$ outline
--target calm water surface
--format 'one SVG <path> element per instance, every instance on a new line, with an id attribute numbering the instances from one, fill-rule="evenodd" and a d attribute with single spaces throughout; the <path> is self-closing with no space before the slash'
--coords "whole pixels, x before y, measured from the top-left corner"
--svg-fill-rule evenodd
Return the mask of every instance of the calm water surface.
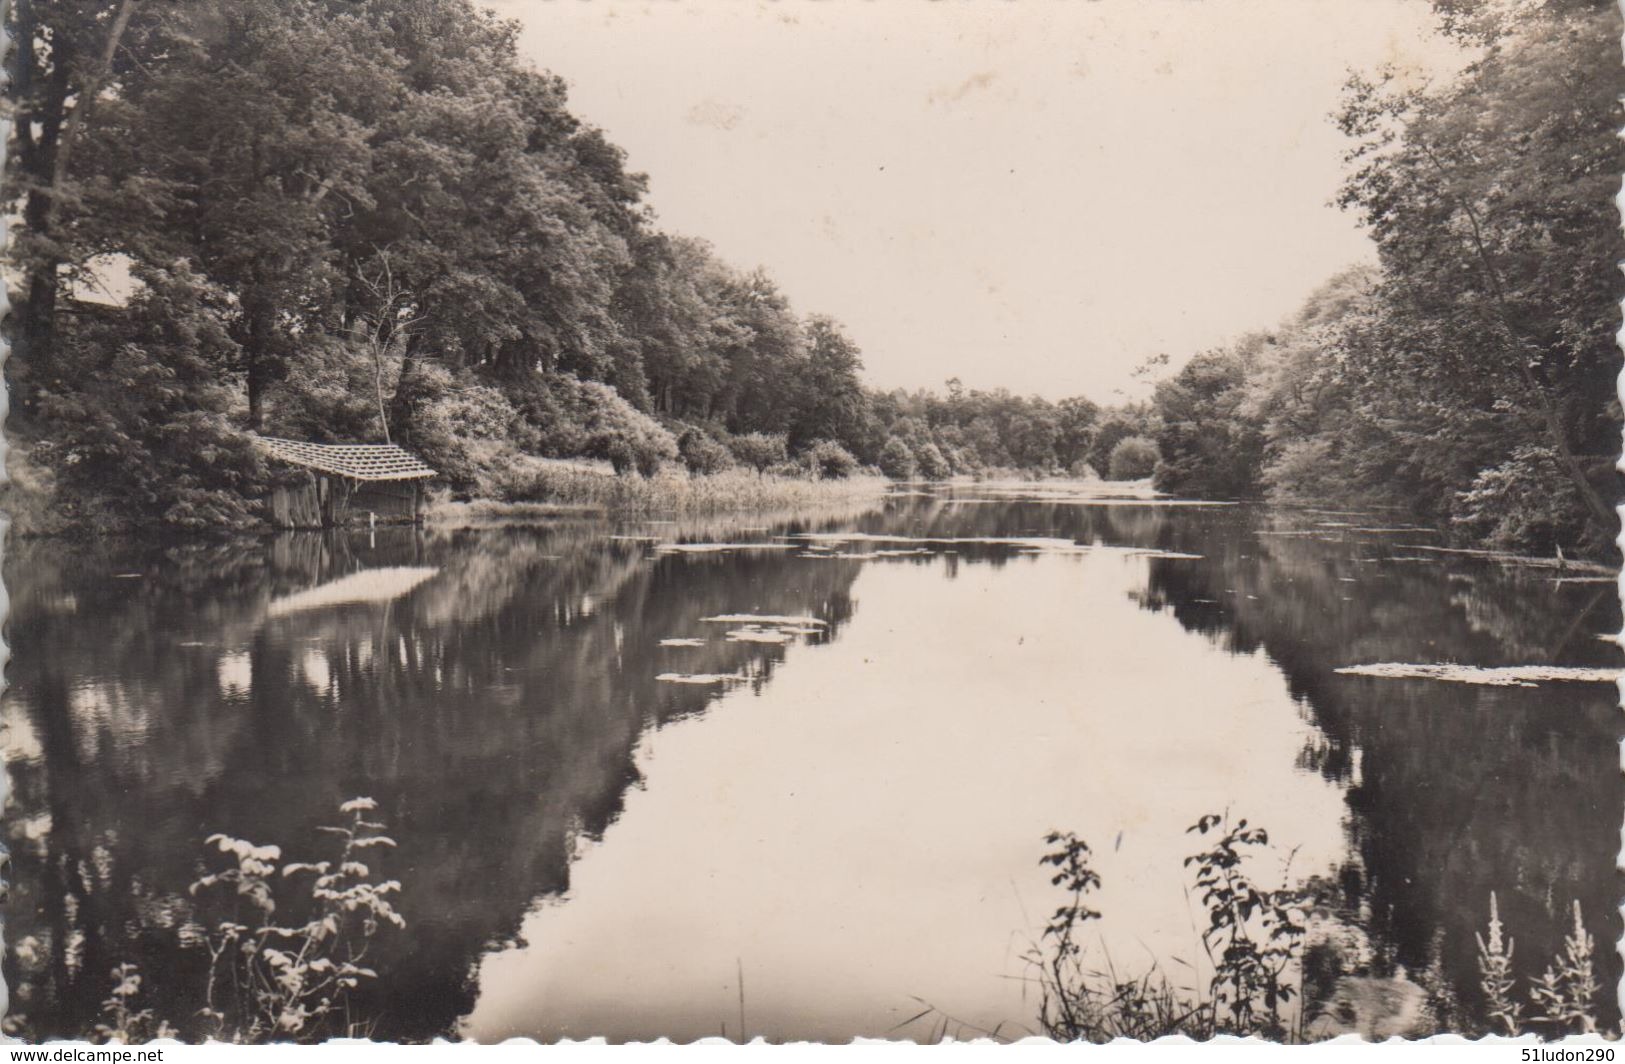
<path id="1" fill-rule="evenodd" d="M 95 1024 L 114 963 L 139 962 L 160 1015 L 182 1015 L 202 958 L 175 946 L 208 834 L 219 830 L 309 856 L 314 831 L 347 796 L 372 795 L 400 847 L 386 859 L 410 927 L 377 951 L 379 1036 L 691 1038 L 722 1033 L 788 1039 L 883 1035 L 930 1004 L 968 1024 L 1019 1032 L 1035 1022 L 1025 955 L 1058 899 L 1037 862 L 1048 830 L 1074 830 L 1093 844 L 1103 882 L 1099 948 L 1125 970 L 1201 956 L 1182 858 L 1196 848 L 1184 829 L 1204 813 L 1228 810 L 1269 828 L 1277 846 L 1260 870 L 1319 888 L 1319 927 L 1369 970 L 1454 989 L 1466 1013 L 1477 1007 L 1475 932 L 1496 890 L 1525 971 L 1543 968 L 1581 900 L 1609 988 L 1619 977 L 1614 859 L 1622 800 L 1615 688 L 1557 682 L 1526 688 L 1338 675 L 1338 666 L 1379 662 L 1618 666 L 1614 586 L 1417 550 L 1429 537 L 1354 515 L 965 490 L 895 497 L 862 511 L 771 519 L 284 537 L 211 546 L 12 544 L 5 563 L 13 654 L 4 706 L 8 839 L 17 869 L 6 929 L 13 1008 L 32 1037 L 81 1033 Z"/>

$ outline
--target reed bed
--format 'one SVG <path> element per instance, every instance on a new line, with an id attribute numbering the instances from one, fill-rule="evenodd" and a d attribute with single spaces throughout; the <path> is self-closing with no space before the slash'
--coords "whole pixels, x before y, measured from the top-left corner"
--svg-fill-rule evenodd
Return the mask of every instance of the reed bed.
<path id="1" fill-rule="evenodd" d="M 890 483 L 885 477 L 866 475 L 824 480 L 734 469 L 700 476 L 670 467 L 648 477 L 633 474 L 609 475 L 573 467 L 537 464 L 506 472 L 489 485 L 489 496 L 462 503 L 444 499 L 433 501 L 425 512 L 431 523 L 472 524 L 513 523 L 539 519 L 597 514 L 629 517 L 656 513 L 685 515 L 792 510 L 877 499 L 886 493 Z"/>

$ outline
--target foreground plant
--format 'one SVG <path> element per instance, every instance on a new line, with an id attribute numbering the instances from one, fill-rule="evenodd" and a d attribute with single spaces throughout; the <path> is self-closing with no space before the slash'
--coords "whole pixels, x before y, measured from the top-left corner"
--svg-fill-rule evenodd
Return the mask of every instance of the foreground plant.
<path id="1" fill-rule="evenodd" d="M 1581 905 L 1577 900 L 1572 905 L 1573 924 L 1564 941 L 1562 950 L 1530 988 L 1530 999 L 1534 1007 L 1526 1024 L 1537 1025 L 1541 1033 L 1557 1039 L 1570 1034 L 1597 1033 L 1597 996 L 1599 988 L 1595 972 L 1595 941 L 1584 926 Z M 1488 936 L 1478 936 L 1480 982 L 1494 1033 L 1512 1037 L 1527 1032 L 1522 1006 L 1514 1000 L 1516 981 L 1512 970 L 1513 940 L 1503 934 L 1496 895 L 1491 892 Z"/>
<path id="2" fill-rule="evenodd" d="M 1303 998 L 1307 893 L 1284 886 L 1267 890 L 1252 876 L 1253 857 L 1270 847 L 1269 833 L 1243 819 L 1231 822 L 1227 815 L 1209 814 L 1187 830 L 1212 841 L 1207 848 L 1186 858 L 1208 923 L 1201 936 L 1213 973 L 1203 987 L 1176 987 L 1157 968 L 1126 979 L 1117 974 L 1108 956 L 1092 963 L 1083 940 L 1085 928 L 1103 917 L 1088 901 L 1101 884 L 1089 845 L 1072 833 L 1050 833 L 1045 840 L 1052 848 L 1040 861 L 1055 868 L 1050 881 L 1067 892 L 1067 902 L 1055 909 L 1027 960 L 1035 967 L 1040 994 L 1039 1021 L 1044 1033 L 1058 1040 L 1104 1042 L 1120 1037 L 1147 1040 L 1177 1033 L 1204 1040 L 1218 1034 L 1257 1036 L 1279 1041 L 1305 1041 L 1310 1010 Z M 1557 956 L 1521 1001 L 1513 965 L 1514 943 L 1501 921 L 1497 896 L 1491 893 L 1487 934 L 1478 935 L 1480 986 L 1490 1033 L 1511 1036 L 1534 1032 L 1550 1038 L 1598 1032 L 1598 986 L 1594 937 L 1586 931 L 1579 902 L 1572 906 L 1573 923 Z"/>
<path id="3" fill-rule="evenodd" d="M 1497 898 L 1493 891 L 1490 896 L 1490 917 L 1487 936 L 1477 936 L 1481 987 L 1485 996 L 1487 1013 L 1496 1033 L 1514 1037 L 1519 1033 L 1521 1020 L 1521 1006 L 1513 997 L 1515 982 L 1512 972 L 1514 941 L 1503 933 L 1503 926 L 1499 918 Z"/>
<path id="4" fill-rule="evenodd" d="M 1268 847 L 1268 832 L 1241 819 L 1232 828 L 1227 816 L 1209 814 L 1187 830 L 1201 834 L 1220 833 L 1212 848 L 1187 858 L 1184 864 L 1196 867 L 1196 883 L 1210 922 L 1202 937 L 1215 971 L 1210 985 L 1213 1028 L 1218 1032 L 1286 1038 L 1282 1012 L 1299 993 L 1289 976 L 1301 957 L 1305 926 L 1302 894 L 1287 889 L 1263 890 L 1248 875 L 1243 864 L 1243 847 Z"/>
<path id="5" fill-rule="evenodd" d="M 1029 959 L 1038 970 L 1041 1027 L 1054 1039 L 1102 1042 L 1121 1037 L 1145 1040 L 1176 1033 L 1204 1039 L 1219 1033 L 1246 1034 L 1285 1039 L 1296 1033 L 1285 1026 L 1286 1009 L 1299 992 L 1304 921 L 1298 892 L 1260 888 L 1246 871 L 1247 849 L 1268 846 L 1268 833 L 1241 820 L 1232 826 L 1225 815 L 1207 815 L 1187 830 L 1204 836 L 1218 834 L 1211 847 L 1187 858 L 1209 922 L 1202 939 L 1214 972 L 1205 989 L 1178 988 L 1156 967 L 1140 975 L 1121 976 L 1106 956 L 1097 966 L 1086 959 L 1082 930 L 1102 914 L 1085 901 L 1101 884 L 1088 845 L 1072 833 L 1051 833 L 1045 840 L 1054 848 L 1040 860 L 1056 869 L 1050 882 L 1067 890 L 1069 901 L 1056 909 Z"/>
<path id="6" fill-rule="evenodd" d="M 350 994 L 378 973 L 362 964 L 373 938 L 385 924 L 404 929 L 405 922 L 388 899 L 402 888 L 397 880 L 379 880 L 363 857 L 396 846 L 380 822 L 365 819 L 377 806 L 371 798 L 353 798 L 338 807 L 350 822 L 318 829 L 336 837 L 339 851 L 335 860 L 281 863 L 281 850 L 215 833 L 206 842 L 234 859 L 234 866 L 204 876 L 190 886 L 192 894 L 229 892 L 230 916 L 217 921 L 211 931 L 195 925 L 183 930 L 183 943 L 208 950 L 209 968 L 201 1014 L 211 1023 L 210 1035 L 237 1042 L 366 1034 L 368 1029 L 352 1015 Z M 304 915 L 285 924 L 278 920 L 279 893 L 288 894 L 288 882 L 299 882 L 284 908 Z"/>
<path id="7" fill-rule="evenodd" d="M 177 1032 L 168 1022 L 157 1019 L 151 1008 L 136 1008 L 136 998 L 141 994 L 142 978 L 136 964 L 126 962 L 118 965 L 111 970 L 113 985 L 108 998 L 102 1002 L 102 1020 L 92 1028 L 95 1039 L 102 1042 L 115 1041 L 129 1045 L 157 1039 L 177 1037 Z"/>

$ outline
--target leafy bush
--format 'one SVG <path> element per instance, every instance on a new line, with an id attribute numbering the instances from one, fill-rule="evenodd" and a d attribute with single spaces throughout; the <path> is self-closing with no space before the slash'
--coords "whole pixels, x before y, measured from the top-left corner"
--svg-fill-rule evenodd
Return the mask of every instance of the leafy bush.
<path id="1" fill-rule="evenodd" d="M 228 867 L 205 875 L 191 885 L 192 895 L 224 888 L 227 913 L 209 927 L 194 923 L 181 928 L 183 944 L 207 950 L 210 961 L 201 1014 L 215 1025 L 211 1035 L 233 1041 L 254 1042 L 285 1038 L 310 1039 L 333 1033 L 354 1036 L 365 1032 L 352 1023 L 336 1030 L 332 1026 L 349 1015 L 349 993 L 377 974 L 361 963 L 370 941 L 385 923 L 401 929 L 406 924 L 388 899 L 402 888 L 397 880 L 380 880 L 367 862 L 397 844 L 382 833 L 384 824 L 366 819 L 377 807 L 370 798 L 353 798 L 338 807 L 349 823 L 324 829 L 340 843 L 334 860 L 281 863 L 281 850 L 216 833 L 206 841 L 234 859 Z M 308 884 L 303 897 L 279 895 L 295 877 Z"/>
<path id="2" fill-rule="evenodd" d="M 1262 480 L 1271 502 L 1314 502 L 1326 497 L 1322 481 L 1330 474 L 1342 472 L 1335 463 L 1334 442 L 1325 436 L 1312 436 L 1307 438 L 1287 440 L 1276 445 L 1272 458 L 1263 470 Z"/>
<path id="3" fill-rule="evenodd" d="M 966 447 L 957 447 L 949 446 L 944 448 L 943 452 L 953 473 L 968 474 L 977 474 L 984 468 L 984 464 L 973 449 Z"/>
<path id="4" fill-rule="evenodd" d="M 424 379 L 423 398 L 414 417 L 409 447 L 454 487 L 465 490 L 478 486 L 484 477 L 510 460 L 516 445 L 521 446 L 533 438 L 519 410 L 497 389 L 471 381 L 457 382 L 440 367 L 423 367 L 417 371 Z"/>
<path id="5" fill-rule="evenodd" d="M 505 389 L 523 417 L 532 436 L 530 447 L 538 454 L 553 457 L 569 457 L 583 455 L 588 448 L 588 440 L 576 413 L 581 402 L 577 379 L 569 375 L 532 372 L 519 381 L 505 383 Z"/>
<path id="6" fill-rule="evenodd" d="M 942 480 L 950 476 L 953 470 L 943 452 L 934 442 L 924 442 L 914 453 L 919 474 L 930 480 Z"/>
<path id="7" fill-rule="evenodd" d="M 1027 958 L 1037 973 L 1040 1026 L 1053 1039 L 1105 1042 L 1120 1037 L 1147 1040 L 1177 1033 L 1204 1040 L 1217 1034 L 1254 1035 L 1285 1041 L 1303 1041 L 1311 1030 L 1301 990 L 1314 982 L 1305 970 L 1309 912 L 1314 903 L 1308 891 L 1262 888 L 1250 871 L 1257 854 L 1269 847 L 1267 831 L 1217 813 L 1201 817 L 1187 832 L 1213 838 L 1207 848 L 1184 859 L 1195 872 L 1195 896 L 1207 914 L 1201 944 L 1213 971 L 1204 988 L 1179 988 L 1156 969 L 1126 979 L 1109 961 L 1089 957 L 1082 936 L 1087 925 L 1104 917 L 1089 901 L 1102 884 L 1089 845 L 1072 833 L 1052 833 L 1044 839 L 1051 848 L 1039 861 L 1056 869 L 1050 881 L 1067 892 L 1066 902 L 1056 908 Z M 1572 906 L 1572 925 L 1555 959 L 1529 987 L 1527 1003 L 1519 1000 L 1511 937 L 1505 934 L 1495 894 L 1490 894 L 1488 933 L 1477 940 L 1485 1033 L 1513 1036 L 1534 1032 L 1550 1038 L 1596 1033 L 1599 995 L 1595 942 L 1577 902 Z"/>
<path id="8" fill-rule="evenodd" d="M 637 410 L 608 385 L 592 381 L 581 381 L 576 384 L 579 423 L 586 437 L 586 446 L 582 454 L 609 460 L 620 474 L 635 471 L 644 475 L 653 475 L 663 462 L 678 458 L 677 439 L 659 422 Z"/>
<path id="9" fill-rule="evenodd" d="M 819 440 L 810 445 L 802 456 L 802 461 L 819 479 L 843 479 L 851 476 L 860 468 L 857 459 L 840 444 L 826 440 Z"/>
<path id="10" fill-rule="evenodd" d="M 1108 478 L 1112 480 L 1136 480 L 1151 476 L 1156 467 L 1159 455 L 1156 443 L 1151 439 L 1141 436 L 1130 436 L 1119 441 L 1112 449 L 1108 463 Z"/>
<path id="11" fill-rule="evenodd" d="M 142 979 L 137 965 L 125 961 L 112 968 L 113 987 L 102 1003 L 102 1020 L 93 1026 L 93 1034 L 98 1042 L 116 1041 L 126 1046 L 158 1039 L 176 1038 L 178 1033 L 167 1021 L 159 1019 L 151 1008 L 136 1008 L 135 998 L 141 993 Z"/>
<path id="12" fill-rule="evenodd" d="M 788 460 L 787 440 L 785 435 L 754 432 L 733 437 L 728 443 L 728 447 L 739 462 L 760 472 L 764 472 Z"/>
<path id="13" fill-rule="evenodd" d="M 1041 1026 L 1056 1039 L 1104 1042 L 1119 1037 L 1145 1040 L 1176 1033 L 1204 1039 L 1220 1033 L 1289 1038 L 1281 1010 L 1296 993 L 1288 970 L 1301 962 L 1305 899 L 1293 891 L 1260 889 L 1247 873 L 1244 848 L 1266 846 L 1268 834 L 1242 820 L 1232 826 L 1224 815 L 1206 815 L 1188 830 L 1198 834 L 1221 833 L 1212 847 L 1186 858 L 1185 864 L 1196 868 L 1195 885 L 1209 921 L 1201 940 L 1215 968 L 1205 994 L 1190 996 L 1154 970 L 1125 979 L 1088 958 L 1080 936 L 1085 925 L 1102 917 L 1086 900 L 1101 884 L 1088 845 L 1072 833 L 1052 833 L 1044 840 L 1055 848 L 1040 859 L 1057 869 L 1051 881 L 1070 895 L 1067 903 L 1055 909 L 1030 960 L 1038 971 Z"/>
<path id="14" fill-rule="evenodd" d="M 1455 495 L 1452 522 L 1489 546 L 1550 554 L 1561 547 L 1586 549 L 1591 530 L 1579 492 L 1562 472 L 1550 447 L 1521 447 L 1503 463 L 1480 472 L 1468 489 Z"/>
<path id="15" fill-rule="evenodd" d="M 268 405 L 265 432 L 269 435 L 320 442 L 382 441 L 382 433 L 374 365 L 367 352 L 341 338 L 316 336 L 292 354 L 286 378 L 278 382 Z M 399 367 L 397 359 L 387 369 L 382 385 L 386 396 L 393 396 L 398 381 Z"/>
<path id="16" fill-rule="evenodd" d="M 1214 1029 L 1227 1034 L 1262 1034 L 1279 1040 L 1287 1036 L 1281 1012 L 1297 992 L 1286 972 L 1301 959 L 1305 924 L 1303 908 L 1306 899 L 1296 891 L 1262 889 L 1247 875 L 1242 848 L 1268 846 L 1268 832 L 1241 819 L 1232 827 L 1226 815 L 1208 814 L 1187 830 L 1205 835 L 1217 831 L 1221 833 L 1212 848 L 1186 858 L 1185 865 L 1196 867 L 1196 886 L 1210 921 L 1202 936 L 1204 945 L 1217 966 L 1210 987 Z"/>
<path id="17" fill-rule="evenodd" d="M 559 458 L 586 457 L 610 460 L 618 473 L 636 471 L 647 476 L 656 472 L 662 463 L 678 459 L 677 438 L 663 425 L 628 402 L 609 385 L 596 381 L 582 380 L 568 373 L 544 373 L 537 371 L 521 382 L 505 384 L 533 435 L 522 445 L 545 455 Z"/>
<path id="18" fill-rule="evenodd" d="M 1086 459 L 1080 458 L 1069 467 L 1068 474 L 1075 479 L 1089 481 L 1100 480 L 1098 472 Z"/>
<path id="19" fill-rule="evenodd" d="M 881 470 L 886 476 L 896 480 L 907 480 L 912 478 L 916 471 L 916 459 L 906 443 L 901 438 L 893 437 L 888 439 L 880 454 L 878 463 Z"/>
<path id="20" fill-rule="evenodd" d="M 734 457 L 728 448 L 708 434 L 698 429 L 691 428 L 684 431 L 678 440 L 678 452 L 684 464 L 690 472 L 698 474 L 714 474 L 734 466 Z"/>

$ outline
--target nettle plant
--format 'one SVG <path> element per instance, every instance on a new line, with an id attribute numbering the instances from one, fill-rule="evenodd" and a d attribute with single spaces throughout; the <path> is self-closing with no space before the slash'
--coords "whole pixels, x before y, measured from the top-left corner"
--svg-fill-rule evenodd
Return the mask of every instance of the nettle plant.
<path id="1" fill-rule="evenodd" d="M 1038 972 L 1041 1027 L 1053 1038 L 1102 1042 L 1121 1037 L 1145 1040 L 1177 1033 L 1204 1039 L 1222 1033 L 1290 1039 L 1303 1034 L 1287 1027 L 1291 1003 L 1301 996 L 1302 950 L 1306 929 L 1303 895 L 1295 890 L 1261 888 L 1248 872 L 1249 850 L 1269 847 L 1268 833 L 1241 820 L 1232 825 L 1226 815 L 1207 815 L 1187 830 L 1213 839 L 1210 847 L 1187 858 L 1209 924 L 1201 936 L 1213 973 L 1205 989 L 1180 989 L 1155 968 L 1139 975 L 1120 975 L 1107 957 L 1091 960 L 1083 942 L 1084 927 L 1102 916 L 1087 900 L 1101 885 L 1089 845 L 1072 833 L 1051 833 L 1045 840 L 1052 848 L 1040 861 L 1055 868 L 1050 881 L 1067 892 L 1068 902 L 1056 908 L 1028 959 Z"/>
<path id="2" fill-rule="evenodd" d="M 235 860 L 232 866 L 203 876 L 190 887 L 193 896 L 228 894 L 232 916 L 218 920 L 211 929 L 192 924 L 182 941 L 208 951 L 210 960 L 202 1015 L 212 1024 L 214 1036 L 242 1042 L 319 1037 L 325 1034 L 364 1035 L 368 1030 L 351 1014 L 350 993 L 377 973 L 363 963 L 373 937 L 386 925 L 404 929 L 405 921 L 389 901 L 402 887 L 396 880 L 380 880 L 364 858 L 397 845 L 380 823 L 365 818 L 377 808 L 373 799 L 362 797 L 344 802 L 339 808 L 349 823 L 317 829 L 335 837 L 338 852 L 335 860 L 281 863 L 281 850 L 216 833 L 205 841 Z"/>

